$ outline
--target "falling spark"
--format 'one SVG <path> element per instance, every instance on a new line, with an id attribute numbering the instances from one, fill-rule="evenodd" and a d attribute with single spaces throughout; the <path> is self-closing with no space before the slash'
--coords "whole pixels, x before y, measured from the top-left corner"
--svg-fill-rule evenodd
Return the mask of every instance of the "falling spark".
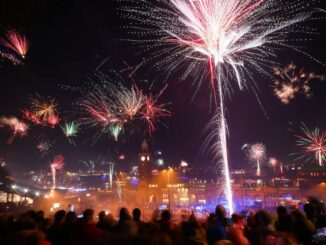
<path id="1" fill-rule="evenodd" d="M 325 76 L 323 75 L 316 74 L 312 72 L 305 72 L 303 68 L 298 70 L 295 64 L 291 63 L 283 69 L 279 67 L 275 67 L 273 68 L 276 79 L 273 87 L 274 93 L 279 99 L 283 104 L 287 104 L 294 100 L 297 94 L 303 94 L 307 97 L 311 97 L 311 92 L 310 81 L 315 79 L 320 80 L 325 80 Z"/>
<path id="2" fill-rule="evenodd" d="M 62 155 L 58 155 L 52 160 L 54 161 L 50 162 L 50 166 L 52 174 L 53 185 L 53 189 L 57 188 L 56 187 L 56 171 L 63 168 L 63 167 L 65 163 L 64 162 L 64 157 Z"/>
<path id="3" fill-rule="evenodd" d="M 166 71 L 167 77 L 174 70 L 187 67 L 181 78 L 195 77 L 198 88 L 208 77 L 211 83 L 213 98 L 219 114 L 219 143 L 223 161 L 229 212 L 233 213 L 233 207 L 230 176 L 227 176 L 229 166 L 227 152 L 227 126 L 224 113 L 225 107 L 225 95 L 230 93 L 231 80 L 235 80 L 240 89 L 247 88 L 254 90 L 255 86 L 252 69 L 263 75 L 269 75 L 266 69 L 273 64 L 273 60 L 278 56 L 274 53 L 280 48 L 291 48 L 304 54 L 288 41 L 288 34 L 296 31 L 295 24 L 308 20 L 316 10 L 308 7 L 313 3 L 299 0 L 291 2 L 271 0 L 193 0 L 165 0 L 152 2 L 148 0 L 139 1 L 135 0 L 124 0 L 131 4 L 122 8 L 127 18 L 133 21 L 129 28 L 131 35 L 138 35 L 139 40 L 133 38 L 132 42 L 139 42 L 143 47 L 145 51 L 151 51 L 151 56 L 147 61 L 152 64 L 154 60 L 158 60 L 152 67 Z M 307 27 L 299 27 L 296 32 L 308 32 Z M 135 23 L 141 25 L 135 27 Z"/>
<path id="4" fill-rule="evenodd" d="M 21 56 L 24 59 L 27 53 L 28 49 L 28 42 L 27 38 L 23 35 L 20 34 L 16 31 L 12 29 L 7 32 L 7 39 L 1 38 L 0 39 L 0 43 L 4 46 L 15 52 Z"/>
<path id="5" fill-rule="evenodd" d="M 301 129 L 301 134 L 295 134 L 296 140 L 296 144 L 301 148 L 302 152 L 295 154 L 299 154 L 299 157 L 297 157 L 297 160 L 301 159 L 306 158 L 306 161 L 310 161 L 315 158 L 318 162 L 319 167 L 324 165 L 324 163 L 326 155 L 326 131 L 324 130 L 320 130 L 318 127 L 313 130 L 308 129 L 306 125 L 302 124 L 303 125 L 299 128 Z"/>

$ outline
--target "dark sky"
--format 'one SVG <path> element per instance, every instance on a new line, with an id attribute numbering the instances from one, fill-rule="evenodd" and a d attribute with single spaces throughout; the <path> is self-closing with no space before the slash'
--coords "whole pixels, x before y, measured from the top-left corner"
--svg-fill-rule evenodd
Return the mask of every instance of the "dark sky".
<path id="1" fill-rule="evenodd" d="M 0 0 L 0 30 L 2 35 L 8 26 L 24 31 L 30 40 L 31 46 L 24 66 L 14 66 L 6 61 L 0 66 L 0 115 L 20 116 L 20 109 L 26 107 L 30 96 L 37 93 L 54 97 L 58 100 L 60 114 L 63 118 L 72 119 L 74 115 L 71 106 L 77 95 L 69 91 L 61 89 L 61 85 L 79 86 L 89 77 L 93 75 L 95 68 L 108 56 L 114 70 L 123 68 L 123 62 L 137 65 L 143 58 L 132 45 L 121 41 L 126 35 L 120 27 L 122 23 L 117 12 L 117 2 L 105 0 L 5 0 Z M 294 159 L 288 155 L 296 150 L 293 137 L 288 130 L 290 120 L 297 126 L 302 120 L 310 127 L 326 128 L 325 104 L 326 81 L 311 81 L 313 96 L 308 99 L 300 94 L 290 105 L 282 105 L 273 94 L 271 87 L 272 81 L 262 78 L 257 78 L 260 89 L 259 95 L 268 118 L 264 114 L 252 92 L 235 90 L 231 100 L 227 100 L 227 118 L 230 131 L 229 146 L 231 164 L 233 168 L 245 166 L 246 162 L 241 148 L 244 143 L 264 142 L 269 153 L 282 161 L 288 162 Z M 48 167 L 48 162 L 57 154 L 64 154 L 68 168 L 77 169 L 80 165 L 77 160 L 95 159 L 99 155 L 106 155 L 109 150 L 127 155 L 127 161 L 121 162 L 121 166 L 125 166 L 135 158 L 144 137 L 142 133 L 136 133 L 130 136 L 124 136 L 120 143 L 116 143 L 104 136 L 94 145 L 78 143 L 88 138 L 94 131 L 81 132 L 76 146 L 70 145 L 59 129 L 39 128 L 32 128 L 28 136 L 24 138 L 18 138 L 10 145 L 5 144 L 9 135 L 6 130 L 0 128 L 0 155 L 15 169 L 33 170 Z M 212 115 L 208 109 L 209 90 L 204 86 L 194 101 L 190 100 L 195 91 L 190 85 L 190 81 L 179 82 L 177 74 L 169 78 L 169 85 L 163 98 L 163 102 L 171 102 L 170 108 L 174 116 L 165 121 L 168 127 L 160 127 L 150 140 L 154 149 L 161 149 L 168 163 L 178 163 L 183 159 L 194 164 L 212 164 L 210 158 L 201 157 L 200 149 L 204 140 L 203 129 Z M 326 40 L 324 21 L 316 21 L 315 25 L 319 28 L 320 35 L 305 45 L 305 50 L 326 63 L 324 44 Z M 293 61 L 300 66 L 304 66 L 307 71 L 325 72 L 324 68 L 305 57 L 283 50 L 279 55 L 280 62 L 287 64 Z M 57 142 L 49 154 L 43 158 L 37 153 L 35 137 L 43 133 Z M 139 80 L 152 80 L 151 75 L 140 72 L 136 75 Z M 326 8 L 325 3 L 321 7 Z"/>

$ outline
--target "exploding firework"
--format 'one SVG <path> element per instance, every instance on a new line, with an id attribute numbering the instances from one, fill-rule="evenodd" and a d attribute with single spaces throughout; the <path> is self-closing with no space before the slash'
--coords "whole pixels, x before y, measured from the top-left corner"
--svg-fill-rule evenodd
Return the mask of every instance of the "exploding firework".
<path id="1" fill-rule="evenodd" d="M 142 118 L 146 122 L 148 126 L 148 131 L 150 135 L 153 131 L 155 131 L 156 126 L 155 128 L 156 123 L 160 122 L 161 119 L 167 117 L 171 116 L 171 112 L 165 108 L 166 104 L 159 104 L 159 99 L 163 91 L 163 89 L 158 95 L 154 96 L 150 95 L 145 98 L 144 101 L 144 107 L 141 113 Z"/>
<path id="2" fill-rule="evenodd" d="M 56 111 L 57 105 L 54 99 L 50 99 L 47 101 L 43 101 L 39 95 L 36 96 L 38 97 L 32 98 L 31 99 L 31 103 L 32 107 L 31 108 L 35 113 L 36 115 L 41 121 L 46 122 L 49 117 L 55 115 Z"/>
<path id="3" fill-rule="evenodd" d="M 311 96 L 311 92 L 310 81 L 314 79 L 325 80 L 325 76 L 317 74 L 310 72 L 309 73 L 305 72 L 303 68 L 299 70 L 295 64 L 291 63 L 283 69 L 279 67 L 275 67 L 273 68 L 276 79 L 273 87 L 274 93 L 279 99 L 282 103 L 287 104 L 294 100 L 297 94 L 303 94 L 307 96 L 307 97 Z"/>
<path id="4" fill-rule="evenodd" d="M 68 139 L 71 144 L 74 144 L 74 141 L 70 138 L 75 137 L 77 137 L 79 124 L 73 121 L 69 123 L 66 123 L 62 126 L 61 127 L 62 130 L 65 135 Z"/>
<path id="5" fill-rule="evenodd" d="M 254 143 L 256 144 L 247 145 L 246 149 L 246 153 L 248 158 L 250 162 L 252 162 L 256 164 L 256 175 L 259 176 L 261 175 L 261 165 L 266 158 L 266 148 L 264 144 L 260 143 Z"/>
<path id="6" fill-rule="evenodd" d="M 211 84 L 213 97 L 219 113 L 220 123 L 217 127 L 219 134 L 219 142 L 225 170 L 229 168 L 227 153 L 227 127 L 224 112 L 224 95 L 229 92 L 230 78 L 234 77 L 240 89 L 244 87 L 254 89 L 253 70 L 261 74 L 269 74 L 265 69 L 272 65 L 275 52 L 278 48 L 291 48 L 298 51 L 296 47 L 289 42 L 288 34 L 296 31 L 295 26 L 300 22 L 308 20 L 315 10 L 310 8 L 311 3 L 299 0 L 293 1 L 261 0 L 214 0 L 166 0 L 153 2 L 148 0 L 141 1 L 131 0 L 124 0 L 131 4 L 122 8 L 127 18 L 133 21 L 129 28 L 132 35 L 138 34 L 139 42 L 146 50 L 151 52 L 150 63 L 156 62 L 153 67 L 167 71 L 168 76 L 173 71 L 186 66 L 186 70 L 180 78 L 184 79 L 190 76 L 195 76 L 198 87 L 208 78 Z M 230 213 L 233 213 L 231 185 L 229 177 L 225 176 L 226 194 Z M 307 27 L 299 27 L 298 32 L 307 31 Z M 138 42 L 133 37 L 132 41 Z M 141 25 L 135 27 L 135 23 Z"/>
<path id="7" fill-rule="evenodd" d="M 94 173 L 93 172 L 95 171 L 96 161 L 94 160 L 86 160 L 82 161 L 79 161 L 86 166 L 88 170 L 88 172 Z"/>
<path id="8" fill-rule="evenodd" d="M 10 128 L 12 132 L 12 136 L 8 139 L 7 143 L 10 144 L 11 144 L 16 136 L 23 137 L 27 135 L 28 128 L 29 128 L 27 124 L 20 120 L 15 117 L 0 117 L 0 127 L 4 127 L 6 126 Z"/>
<path id="9" fill-rule="evenodd" d="M 42 96 L 37 95 L 36 96 L 31 98 L 30 101 L 30 109 L 25 109 L 21 110 L 23 114 L 24 117 L 31 122 L 36 125 L 46 125 L 52 127 L 53 127 L 57 126 L 60 121 L 60 119 L 57 113 L 57 104 L 54 99 L 50 98 L 48 99 L 44 99 L 40 97 Z"/>
<path id="10" fill-rule="evenodd" d="M 117 120 L 113 109 L 112 108 L 113 103 L 109 100 L 108 100 L 107 96 L 101 93 L 90 93 L 90 95 L 83 99 L 82 104 L 81 102 L 81 107 L 85 110 L 86 114 L 82 119 L 84 123 L 89 124 L 92 126 L 100 126 L 101 128 L 105 128 L 109 125 Z"/>
<path id="11" fill-rule="evenodd" d="M 61 120 L 59 117 L 59 115 L 54 114 L 49 116 L 48 116 L 46 120 L 46 124 L 53 128 L 57 126 Z"/>
<path id="12" fill-rule="evenodd" d="M 39 152 L 41 154 L 41 158 L 42 157 L 49 153 L 50 148 L 51 150 L 52 145 L 51 141 L 44 135 L 43 135 L 36 137 L 37 142 L 36 143 L 36 147 Z"/>
<path id="13" fill-rule="evenodd" d="M 62 155 L 58 155 L 52 160 L 54 161 L 50 162 L 50 166 L 52 174 L 53 185 L 53 189 L 55 189 L 56 185 L 56 171 L 63 168 L 64 164 L 65 164 L 64 161 L 64 157 Z"/>
<path id="14" fill-rule="evenodd" d="M 145 98 L 141 91 L 135 86 L 131 86 L 131 88 L 130 89 L 123 87 L 122 86 L 116 94 L 116 108 L 117 106 L 119 112 L 122 116 L 126 116 L 130 119 L 134 119 L 133 118 L 139 111 L 142 108 L 144 101 Z"/>
<path id="15" fill-rule="evenodd" d="M 4 46 L 13 51 L 19 55 L 23 58 L 25 58 L 26 55 L 28 50 L 28 42 L 27 38 L 23 35 L 19 34 L 19 33 L 12 29 L 7 32 L 7 39 L 1 38 L 0 39 L 0 43 Z"/>
<path id="16" fill-rule="evenodd" d="M 165 104 L 159 104 L 159 98 L 163 92 L 164 88 L 158 95 L 146 95 L 136 86 L 134 82 L 130 85 L 124 80 L 122 75 L 113 71 L 110 73 L 102 73 L 97 70 L 96 77 L 84 86 L 78 89 L 82 96 L 77 103 L 79 109 L 77 113 L 82 127 L 83 126 L 89 127 L 98 129 L 97 130 L 93 138 L 94 142 L 102 135 L 109 134 L 117 141 L 122 131 L 126 131 L 134 128 L 140 124 L 146 122 L 146 127 L 148 124 L 148 129 L 150 133 L 155 130 L 155 124 L 157 124 L 161 118 L 166 117 L 171 113 L 165 108 Z"/>
<path id="17" fill-rule="evenodd" d="M 326 153 L 326 131 L 316 128 L 313 130 L 308 129 L 306 125 L 302 124 L 303 125 L 299 128 L 301 129 L 301 134 L 295 134 L 296 140 L 296 144 L 301 148 L 302 152 L 294 154 L 296 155 L 300 155 L 296 158 L 297 160 L 301 159 L 306 158 L 306 161 L 311 161 L 315 158 L 318 162 L 319 166 L 323 166 L 324 164 Z"/>
<path id="18" fill-rule="evenodd" d="M 113 123 L 115 124 L 111 124 L 108 129 L 110 133 L 115 140 L 116 141 L 117 141 L 120 134 L 123 129 L 122 124 L 118 123 Z"/>

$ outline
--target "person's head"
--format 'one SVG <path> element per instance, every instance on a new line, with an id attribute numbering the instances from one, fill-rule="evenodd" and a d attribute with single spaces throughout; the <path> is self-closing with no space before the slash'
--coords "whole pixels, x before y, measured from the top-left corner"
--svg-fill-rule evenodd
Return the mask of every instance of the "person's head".
<path id="1" fill-rule="evenodd" d="M 66 216 L 65 221 L 69 223 L 75 223 L 77 220 L 77 216 L 75 212 L 71 211 L 67 212 Z"/>
<path id="2" fill-rule="evenodd" d="M 309 219 L 313 219 L 315 218 L 317 213 L 314 205 L 315 204 L 307 203 L 305 204 L 304 205 L 304 211 L 305 213 L 308 218 Z"/>
<path id="3" fill-rule="evenodd" d="M 60 210 L 56 212 L 54 216 L 54 222 L 57 223 L 62 223 L 64 220 L 66 213 L 66 211 L 64 210 Z"/>
<path id="4" fill-rule="evenodd" d="M 139 208 L 135 208 L 134 210 L 133 208 L 132 216 L 133 214 L 133 219 L 136 220 L 140 220 L 141 214 L 141 210 Z"/>
<path id="5" fill-rule="evenodd" d="M 270 223 L 271 225 L 272 219 L 270 215 L 267 211 L 263 210 L 259 210 L 255 215 L 255 222 L 257 226 L 259 226 L 264 227 L 269 225 Z"/>
<path id="6" fill-rule="evenodd" d="M 161 214 L 161 220 L 164 221 L 170 221 L 171 217 L 171 214 L 169 210 L 164 210 Z"/>
<path id="7" fill-rule="evenodd" d="M 119 219 L 120 221 L 129 220 L 131 217 L 127 208 L 124 207 L 120 209 L 119 215 Z"/>
<path id="8" fill-rule="evenodd" d="M 98 217 L 99 221 L 104 221 L 104 218 L 106 214 L 105 211 L 101 211 L 98 213 Z"/>
<path id="9" fill-rule="evenodd" d="M 243 216 L 240 215 L 236 213 L 235 213 L 233 214 L 232 214 L 231 218 L 233 223 L 237 225 L 243 225 Z"/>
<path id="10" fill-rule="evenodd" d="M 295 211 L 294 209 L 291 213 L 292 220 L 295 222 L 303 221 L 305 219 L 305 215 L 301 210 L 297 209 Z"/>
<path id="11" fill-rule="evenodd" d="M 287 214 L 287 210 L 286 207 L 282 206 L 278 206 L 277 208 L 277 212 L 278 216 L 283 216 Z"/>
<path id="12" fill-rule="evenodd" d="M 85 222 L 85 223 L 89 223 L 93 222 L 94 216 L 94 210 L 92 209 L 86 209 L 83 213 L 83 218 Z"/>
<path id="13" fill-rule="evenodd" d="M 224 220 L 226 217 L 226 211 L 224 207 L 225 206 L 219 205 L 217 205 L 215 209 L 215 214 L 218 220 Z"/>

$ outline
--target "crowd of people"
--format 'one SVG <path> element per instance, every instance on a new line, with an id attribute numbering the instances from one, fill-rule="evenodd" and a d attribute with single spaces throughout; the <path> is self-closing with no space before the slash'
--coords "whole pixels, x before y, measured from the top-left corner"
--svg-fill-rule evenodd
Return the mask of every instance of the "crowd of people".
<path id="1" fill-rule="evenodd" d="M 279 206 L 275 215 L 262 209 L 251 213 L 244 212 L 232 214 L 228 219 L 224 207 L 220 205 L 216 207 L 215 212 L 210 214 L 203 220 L 198 219 L 194 213 L 187 216 L 183 215 L 178 223 L 173 219 L 170 210 L 159 211 L 155 210 L 151 220 L 147 222 L 142 220 L 141 209 L 134 208 L 131 215 L 127 208 L 121 208 L 116 219 L 112 214 L 102 211 L 97 216 L 92 209 L 86 209 L 81 216 L 77 216 L 75 212 L 62 210 L 58 211 L 51 217 L 46 218 L 43 211 L 28 211 L 15 218 L 9 214 L 0 214 L 0 244 L 25 245 L 54 245 L 93 244 L 97 245 L 112 244 L 122 245 L 127 244 L 147 244 L 151 245 L 168 244 L 202 244 L 267 245 L 318 244 L 326 244 L 320 239 L 315 240 L 316 231 L 326 227 L 326 214 L 324 206 L 320 203 L 316 204 L 311 202 L 304 205 L 303 210 L 293 208 L 289 209 Z"/>

